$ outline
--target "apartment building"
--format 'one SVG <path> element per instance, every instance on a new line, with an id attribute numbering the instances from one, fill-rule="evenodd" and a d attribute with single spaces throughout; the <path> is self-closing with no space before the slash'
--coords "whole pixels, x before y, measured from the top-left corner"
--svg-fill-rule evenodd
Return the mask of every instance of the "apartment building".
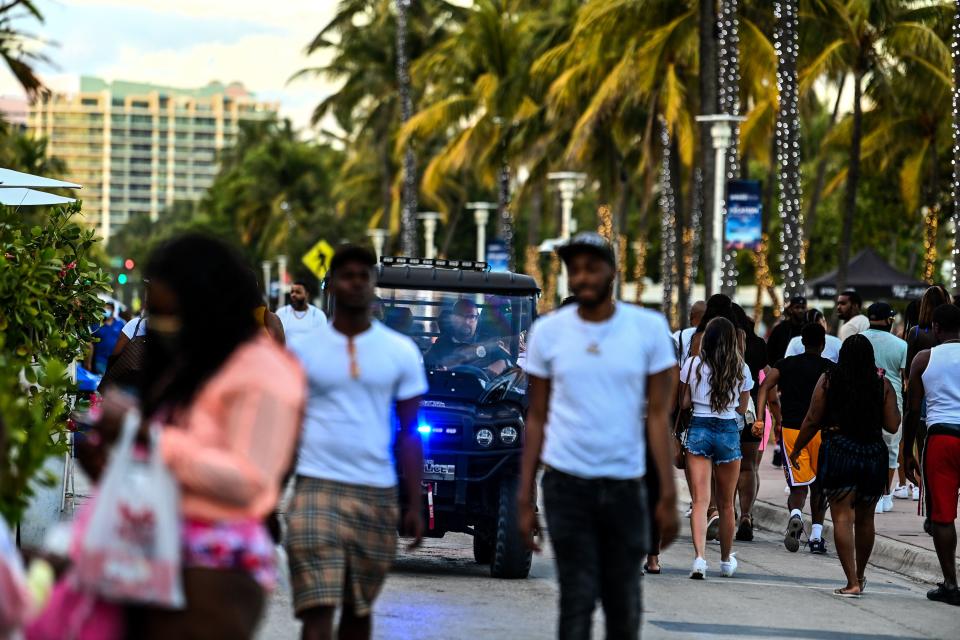
<path id="1" fill-rule="evenodd" d="M 217 171 L 219 153 L 234 144 L 242 122 L 267 119 L 276 115 L 279 104 L 259 102 L 238 83 L 226 85 L 214 82 L 200 89 L 183 89 L 122 81 L 107 82 L 96 77 L 82 77 L 78 94 L 56 93 L 38 100 L 29 108 L 28 127 L 32 133 L 48 139 L 48 154 L 62 158 L 67 164 L 68 173 L 65 178 L 83 185 L 81 192 L 86 220 L 97 227 L 106 243 L 117 228 L 142 215 L 155 221 L 174 201 L 197 201 L 211 185 Z"/>

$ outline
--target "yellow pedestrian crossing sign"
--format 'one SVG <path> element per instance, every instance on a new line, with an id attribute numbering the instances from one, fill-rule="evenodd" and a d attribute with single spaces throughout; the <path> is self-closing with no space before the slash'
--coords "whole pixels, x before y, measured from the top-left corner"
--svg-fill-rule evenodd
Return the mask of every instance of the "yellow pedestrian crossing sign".
<path id="1" fill-rule="evenodd" d="M 325 276 L 334 253 L 334 249 L 325 239 L 321 239 L 303 256 L 302 261 L 317 277 L 321 279 Z"/>

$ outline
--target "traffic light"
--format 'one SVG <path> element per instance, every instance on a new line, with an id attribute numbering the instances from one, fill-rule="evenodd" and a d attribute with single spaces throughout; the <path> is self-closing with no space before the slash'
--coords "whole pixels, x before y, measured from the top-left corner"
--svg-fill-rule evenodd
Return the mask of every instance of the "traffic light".
<path id="1" fill-rule="evenodd" d="M 127 258 L 124 262 L 124 268 L 129 271 L 130 270 L 134 269 L 135 265 L 135 263 L 133 259 Z"/>
<path id="2" fill-rule="evenodd" d="M 123 285 L 127 283 L 128 279 L 127 275 L 124 273 L 122 273 L 118 275 L 117 280 L 118 284 Z"/>

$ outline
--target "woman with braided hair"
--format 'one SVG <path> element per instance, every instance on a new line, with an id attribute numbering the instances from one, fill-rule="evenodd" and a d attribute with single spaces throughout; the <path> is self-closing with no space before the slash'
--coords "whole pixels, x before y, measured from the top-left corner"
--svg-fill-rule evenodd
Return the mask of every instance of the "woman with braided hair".
<path id="1" fill-rule="evenodd" d="M 895 433 L 900 426 L 900 415 L 892 386 L 875 364 L 873 346 L 867 338 L 858 334 L 848 338 L 843 344 L 837 366 L 822 375 L 816 386 L 809 409 L 790 455 L 790 464 L 799 469 L 799 455 L 818 430 L 823 433 L 817 473 L 830 510 L 834 528 L 834 541 L 847 581 L 845 586 L 833 592 L 840 597 L 859 597 L 866 585 L 864 574 L 875 540 L 874 515 L 875 505 L 887 488 L 887 454 L 882 432 Z"/>

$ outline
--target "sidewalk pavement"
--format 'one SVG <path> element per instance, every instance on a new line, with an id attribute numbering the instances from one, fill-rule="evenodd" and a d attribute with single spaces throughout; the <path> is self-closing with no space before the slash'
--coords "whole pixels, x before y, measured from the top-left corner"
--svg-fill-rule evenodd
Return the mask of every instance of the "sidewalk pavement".
<path id="1" fill-rule="evenodd" d="M 894 498 L 894 511 L 875 515 L 876 540 L 871 559 L 871 564 L 929 583 L 937 583 L 943 579 L 934 548 L 933 539 L 923 531 L 923 518 L 917 514 L 918 502 Z M 771 463 L 773 452 L 772 447 L 765 452 L 760 465 L 760 485 L 758 497 L 753 513 L 755 526 L 776 532 L 784 532 L 788 516 L 785 490 L 786 484 L 782 469 L 773 467 Z M 830 553 L 834 554 L 832 527 L 828 510 L 824 531 Z M 806 532 L 810 532 L 809 501 L 804 511 Z"/>

